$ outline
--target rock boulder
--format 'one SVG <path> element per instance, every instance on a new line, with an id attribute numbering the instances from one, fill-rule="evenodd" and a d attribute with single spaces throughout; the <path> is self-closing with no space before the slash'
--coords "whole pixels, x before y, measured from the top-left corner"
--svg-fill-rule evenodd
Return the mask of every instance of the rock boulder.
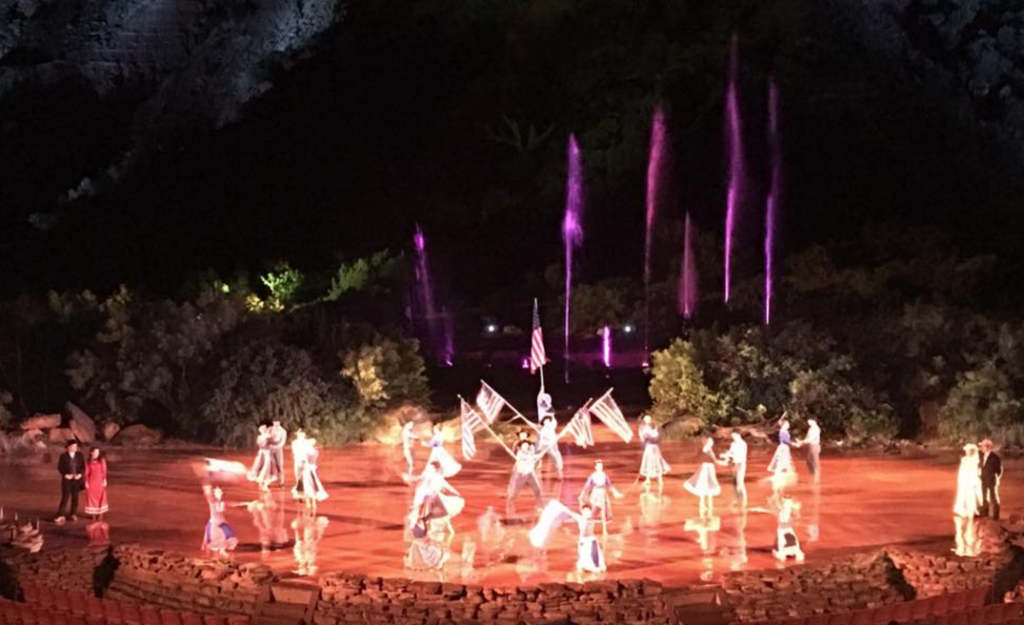
<path id="1" fill-rule="evenodd" d="M 80 408 L 69 401 L 65 407 L 70 417 L 70 428 L 79 441 L 85 443 L 92 443 L 96 438 L 96 426 L 95 421 Z"/>
<path id="2" fill-rule="evenodd" d="M 50 414 L 46 415 L 38 414 L 24 420 L 20 423 L 19 428 L 24 431 L 37 430 L 46 430 L 60 427 L 62 422 L 62 418 L 60 414 Z"/>
<path id="3" fill-rule="evenodd" d="M 124 428 L 114 437 L 114 442 L 120 445 L 147 446 L 159 444 L 162 439 L 162 433 L 157 430 L 152 429 L 140 424 L 136 424 Z"/>

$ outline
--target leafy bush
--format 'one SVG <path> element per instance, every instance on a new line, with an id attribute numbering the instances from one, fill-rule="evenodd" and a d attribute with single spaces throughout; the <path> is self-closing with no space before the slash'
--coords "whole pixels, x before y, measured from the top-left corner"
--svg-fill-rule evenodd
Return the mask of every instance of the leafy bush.
<path id="1" fill-rule="evenodd" d="M 369 340 L 339 353 L 342 363 L 341 374 L 353 384 L 361 405 L 367 408 L 381 408 L 405 401 L 425 401 L 428 391 L 424 361 L 418 350 L 419 344 L 416 340 L 396 339 L 375 333 Z"/>
<path id="2" fill-rule="evenodd" d="M 395 255 L 388 250 L 383 250 L 365 258 L 361 258 L 341 265 L 332 279 L 329 290 L 324 297 L 324 301 L 335 301 L 348 292 L 372 291 L 383 289 L 388 282 L 396 280 L 403 267 L 403 258 L 399 255 Z"/>
<path id="3" fill-rule="evenodd" d="M 1021 400 L 1022 380 L 1014 375 L 1021 372 L 1000 368 L 993 359 L 972 370 L 958 374 L 956 385 L 951 389 L 946 403 L 940 413 L 939 431 L 942 436 L 960 441 L 971 440 L 986 436 L 993 436 L 1024 425 L 1024 404 Z"/>

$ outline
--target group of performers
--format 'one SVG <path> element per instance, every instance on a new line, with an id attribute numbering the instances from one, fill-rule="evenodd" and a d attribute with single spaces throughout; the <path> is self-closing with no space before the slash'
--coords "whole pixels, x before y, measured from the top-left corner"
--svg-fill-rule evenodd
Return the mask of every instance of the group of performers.
<path id="1" fill-rule="evenodd" d="M 955 532 L 955 546 L 953 550 L 957 555 L 969 557 L 979 555 L 981 546 L 978 539 L 976 518 L 989 516 L 994 520 L 998 520 L 1000 511 L 999 486 L 1002 475 L 1002 461 L 998 454 L 994 452 L 992 440 L 986 439 L 977 444 L 971 443 L 964 446 L 957 475 L 957 490 L 953 508 Z"/>

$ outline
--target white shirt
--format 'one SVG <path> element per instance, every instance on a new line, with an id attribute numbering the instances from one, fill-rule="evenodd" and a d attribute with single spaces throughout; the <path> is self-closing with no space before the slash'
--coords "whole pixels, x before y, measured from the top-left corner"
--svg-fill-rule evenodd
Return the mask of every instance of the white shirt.
<path id="1" fill-rule="evenodd" d="M 731 459 L 734 464 L 744 464 L 747 460 L 748 446 L 746 442 L 741 439 L 737 440 L 734 439 L 731 443 L 726 455 Z"/>
<path id="2" fill-rule="evenodd" d="M 804 438 L 804 443 L 812 445 L 820 445 L 820 438 L 821 434 L 820 427 L 815 423 L 809 423 L 808 430 L 806 435 Z"/>

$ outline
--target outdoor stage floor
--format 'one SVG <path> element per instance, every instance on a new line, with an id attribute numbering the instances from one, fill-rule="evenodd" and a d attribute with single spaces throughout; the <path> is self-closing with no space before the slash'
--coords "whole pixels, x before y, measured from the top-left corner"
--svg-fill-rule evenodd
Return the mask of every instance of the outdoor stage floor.
<path id="1" fill-rule="evenodd" d="M 478 454 L 450 481 L 467 500 L 466 510 L 455 520 L 457 534 L 450 544 L 451 556 L 442 573 L 409 571 L 402 564 L 410 542 L 402 523 L 411 500 L 411 489 L 402 482 L 400 449 L 373 445 L 358 445 L 325 450 L 320 457 L 321 476 L 331 497 L 317 511 L 328 523 L 315 553 L 320 574 L 334 571 L 484 584 L 527 584 L 578 579 L 571 573 L 575 560 L 575 525 L 562 526 L 543 550 L 533 549 L 527 537 L 531 522 L 487 526 L 479 521 L 489 506 L 503 518 L 510 460 L 499 446 L 480 442 Z M 577 495 L 596 458 L 603 458 L 608 473 L 626 497 L 616 501 L 605 547 L 609 578 L 650 578 L 671 585 L 713 582 L 731 570 L 775 568 L 771 554 L 776 520 L 764 510 L 771 489 L 763 480 L 771 449 L 752 446 L 748 474 L 749 508 L 745 513 L 731 507 L 732 491 L 727 470 L 718 472 L 723 491 L 710 521 L 701 522 L 696 499 L 683 489 L 683 482 L 696 466 L 696 447 L 691 443 L 664 443 L 663 452 L 673 468 L 660 497 L 632 486 L 640 458 L 640 445 L 604 442 L 586 451 L 567 445 L 565 481 L 543 480 L 544 490 L 574 508 Z M 821 487 L 810 486 L 800 450 L 793 450 L 802 481 L 789 491 L 803 507 L 796 527 L 809 563 L 887 545 L 922 546 L 944 549 L 952 545 L 952 507 L 958 458 L 953 450 L 921 458 L 825 453 Z M 109 535 L 114 544 L 131 542 L 198 556 L 208 511 L 193 464 L 207 456 L 249 463 L 250 454 L 174 449 L 134 450 L 111 448 L 109 456 Z M 87 520 L 59 527 L 49 522 L 60 496 L 55 462 L 30 464 L 0 464 L 0 501 L 8 512 L 41 518 L 46 547 L 87 544 Z M 242 562 L 263 561 L 285 576 L 297 568 L 291 545 L 263 555 L 253 515 L 243 506 L 228 510 L 228 519 L 242 543 L 232 557 Z M 1023 490 L 1014 478 L 1023 463 L 1009 459 L 1003 489 L 1004 515 L 1016 510 Z M 292 523 L 299 509 L 286 488 L 274 491 L 273 497 L 284 509 L 275 521 L 293 539 Z M 225 485 L 225 500 L 241 503 L 257 498 L 255 485 L 242 482 Z M 518 510 L 533 514 L 533 496 L 527 488 L 518 497 Z M 475 549 L 472 561 L 461 556 Z M 426 448 L 416 460 L 425 461 Z"/>

